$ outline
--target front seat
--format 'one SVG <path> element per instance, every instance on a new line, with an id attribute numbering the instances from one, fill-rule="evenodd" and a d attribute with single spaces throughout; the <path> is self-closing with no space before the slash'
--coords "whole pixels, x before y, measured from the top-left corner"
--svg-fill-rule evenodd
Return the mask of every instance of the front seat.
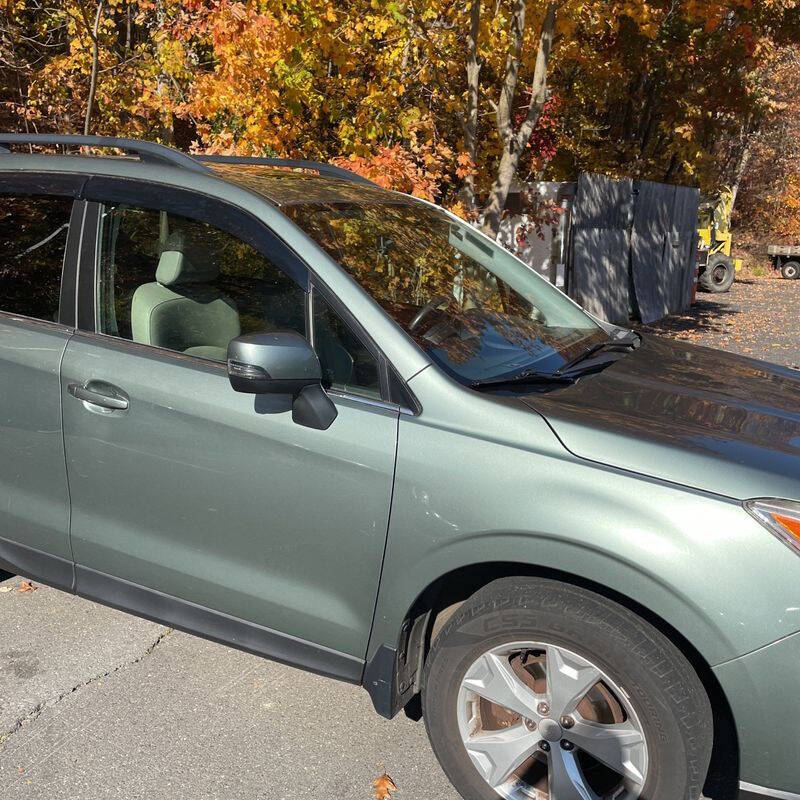
<path id="1" fill-rule="evenodd" d="M 187 255 L 184 239 L 180 233 L 173 233 L 168 239 L 161 254 L 155 276 L 156 282 L 140 285 L 132 297 L 131 318 L 132 337 L 134 341 L 219 361 L 226 360 L 228 343 L 241 333 L 238 311 L 234 303 L 211 284 L 218 276 L 218 265 L 213 262 Z"/>

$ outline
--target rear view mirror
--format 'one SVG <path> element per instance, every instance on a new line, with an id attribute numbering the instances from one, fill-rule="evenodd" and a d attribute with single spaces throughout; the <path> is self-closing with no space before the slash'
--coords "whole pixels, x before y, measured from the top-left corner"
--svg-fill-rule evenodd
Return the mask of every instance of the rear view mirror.
<path id="1" fill-rule="evenodd" d="M 337 415 L 337 409 L 325 392 L 321 383 L 321 367 L 316 353 L 305 338 L 293 331 L 275 331 L 275 332 L 244 335 L 233 340 L 228 344 L 227 359 L 228 376 L 233 389 L 241 393 L 288 395 L 292 397 L 292 418 L 297 424 L 324 430 L 331 426 Z"/>

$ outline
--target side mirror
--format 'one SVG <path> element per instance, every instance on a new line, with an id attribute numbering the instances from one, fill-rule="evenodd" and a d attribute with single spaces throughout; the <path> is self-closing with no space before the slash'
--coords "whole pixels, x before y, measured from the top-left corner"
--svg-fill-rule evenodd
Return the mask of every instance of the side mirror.
<path id="1" fill-rule="evenodd" d="M 294 331 L 276 331 L 239 336 L 229 343 L 227 353 L 227 371 L 232 388 L 238 392 L 254 394 L 274 394 L 292 396 L 292 421 L 305 426 L 325 430 L 332 424 L 338 413 L 336 407 L 325 392 L 321 383 L 321 368 L 317 355 L 304 337 Z"/>

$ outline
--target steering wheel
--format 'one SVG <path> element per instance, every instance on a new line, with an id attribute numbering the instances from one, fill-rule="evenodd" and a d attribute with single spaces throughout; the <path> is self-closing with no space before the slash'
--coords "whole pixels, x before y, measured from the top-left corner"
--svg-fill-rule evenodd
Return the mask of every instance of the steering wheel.
<path id="1" fill-rule="evenodd" d="M 442 294 L 434 297 L 417 312 L 409 323 L 408 328 L 408 332 L 413 332 L 428 314 L 446 302 L 450 302 L 453 298 L 449 295 Z"/>

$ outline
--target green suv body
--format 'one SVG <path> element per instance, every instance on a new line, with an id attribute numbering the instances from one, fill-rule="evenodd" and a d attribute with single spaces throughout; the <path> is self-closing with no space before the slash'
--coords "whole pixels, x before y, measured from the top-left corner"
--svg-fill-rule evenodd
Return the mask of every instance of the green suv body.
<path id="1" fill-rule="evenodd" d="M 226 644 L 363 686 L 380 714 L 423 714 L 437 757 L 465 798 L 698 800 L 702 787 L 711 798 L 800 798 L 797 683 L 800 653 L 800 373 L 776 365 L 638 334 L 595 320 L 489 239 L 437 207 L 316 166 L 320 174 L 233 159 L 197 160 L 160 146 L 115 141 L 139 159 L 7 153 L 0 160 L 0 567 Z"/>

